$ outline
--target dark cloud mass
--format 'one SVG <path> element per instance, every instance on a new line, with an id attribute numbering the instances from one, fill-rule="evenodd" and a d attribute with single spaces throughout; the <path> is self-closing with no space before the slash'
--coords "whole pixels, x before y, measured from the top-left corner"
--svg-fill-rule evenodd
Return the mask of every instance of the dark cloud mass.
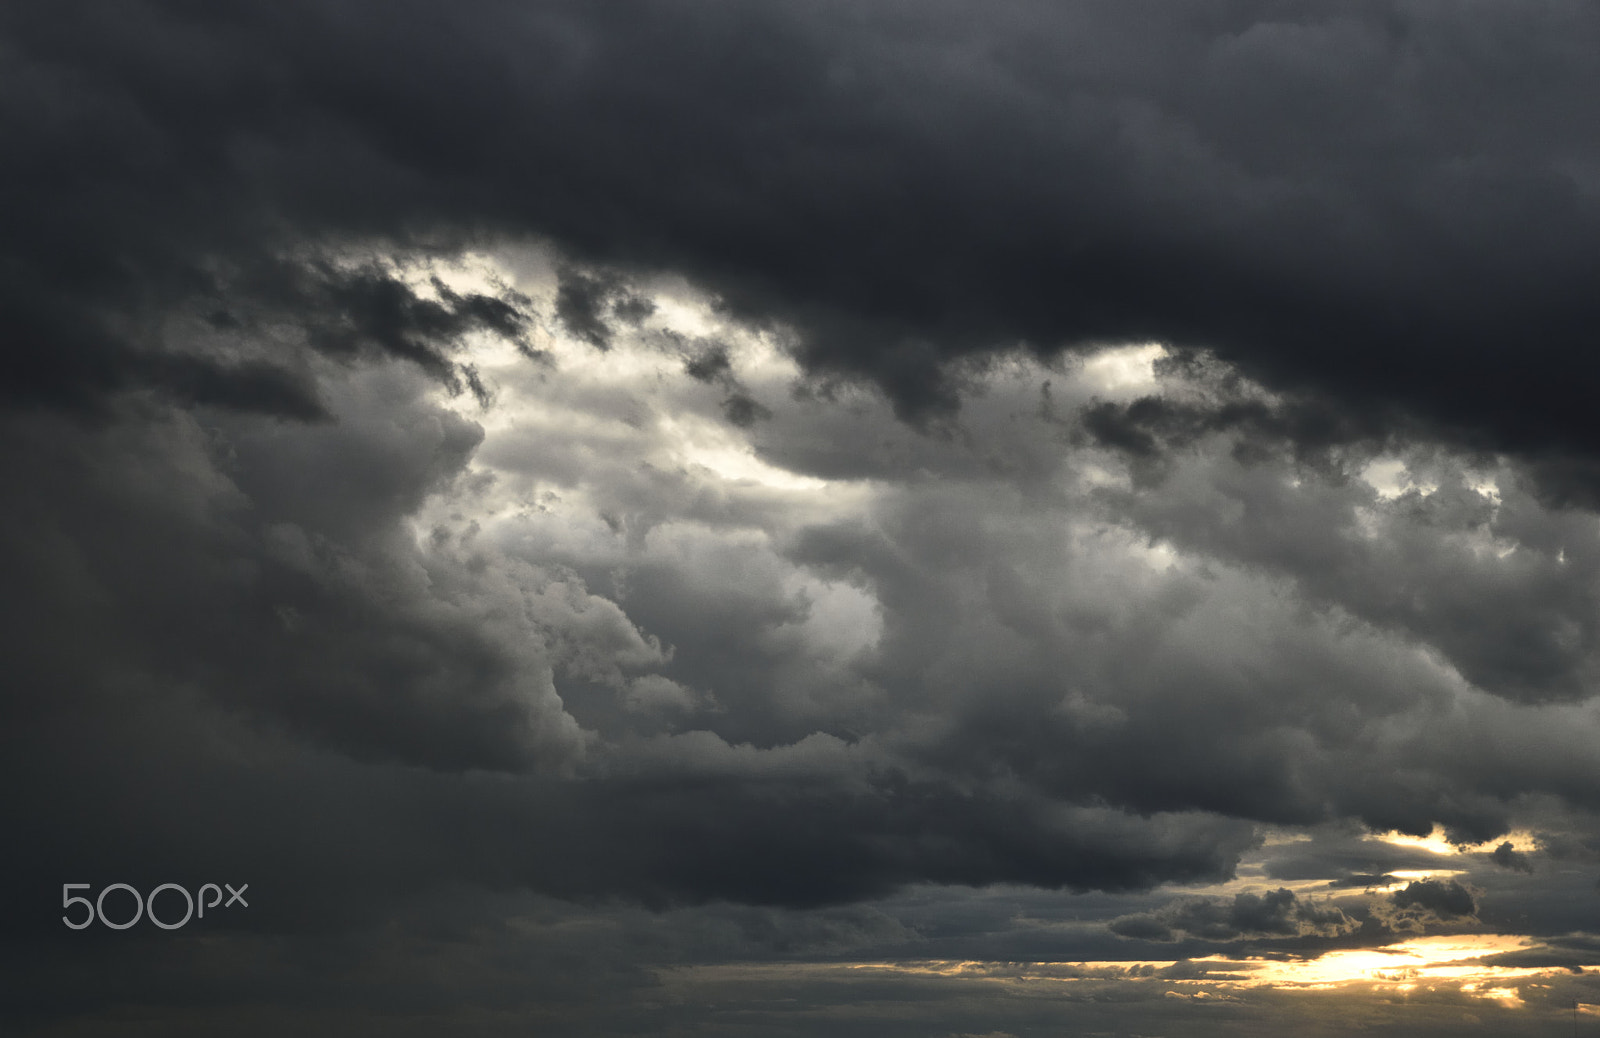
<path id="1" fill-rule="evenodd" d="M 1576 452 L 1592 447 L 1580 341 L 1592 326 L 1596 59 L 1581 42 L 1597 28 L 1586 5 L 1226 4 L 1178 13 L 1146 4 L 818 5 L 478 3 L 376 9 L 359 3 L 63 4 L 8 13 L 11 185 L 33 203 L 9 214 L 11 311 L 28 333 L 27 374 L 35 392 L 66 393 L 116 334 L 80 306 L 86 291 L 117 310 L 198 288 L 209 259 L 237 262 L 329 235 L 549 234 L 587 257 L 678 269 L 710 284 L 741 312 L 796 322 L 812 362 L 877 377 L 911 411 L 948 399 L 930 362 L 1023 339 L 1042 350 L 1073 342 L 1154 338 L 1213 348 L 1273 381 L 1331 391 L 1359 409 L 1392 403 L 1486 445 Z M 583 337 L 600 342 L 602 283 L 578 273 L 564 281 L 558 312 Z M 72 351 L 43 349 L 44 337 L 78 343 Z"/>
<path id="2" fill-rule="evenodd" d="M 1474 915 L 1476 908 L 1475 902 L 1469 891 L 1454 881 L 1428 879 L 1413 882 L 1393 895 L 1393 903 L 1400 909 L 1420 909 L 1445 917 Z"/>
<path id="3" fill-rule="evenodd" d="M 1280 888 L 1263 894 L 1241 893 L 1228 902 L 1211 899 L 1199 899 L 1177 902 L 1152 915 L 1137 915 L 1114 920 L 1109 926 L 1112 932 L 1125 937 L 1170 941 L 1180 933 L 1211 941 L 1232 941 L 1244 936 L 1280 937 L 1323 932 L 1336 934 L 1352 928 L 1354 924 L 1339 908 L 1302 901 L 1288 888 Z"/>
<path id="4" fill-rule="evenodd" d="M 0 1029 L 25 1034 L 1194 1034 L 1322 1033 L 1345 1018 L 1376 1034 L 1534 1033 L 1600 1005 L 1600 594 L 1600 426 L 1592 420 L 1600 221 L 1600 15 L 1583 3 L 971 2 L 64 0 L 0 8 L 0 481 L 1 822 L 8 907 Z M 63 925 L 60 885 L 250 883 L 250 905 L 174 928 Z"/>
<path id="5" fill-rule="evenodd" d="M 1533 872 L 1532 865 L 1527 855 L 1518 851 L 1509 840 L 1500 844 L 1491 855 L 1493 862 L 1501 867 L 1522 872 Z"/>

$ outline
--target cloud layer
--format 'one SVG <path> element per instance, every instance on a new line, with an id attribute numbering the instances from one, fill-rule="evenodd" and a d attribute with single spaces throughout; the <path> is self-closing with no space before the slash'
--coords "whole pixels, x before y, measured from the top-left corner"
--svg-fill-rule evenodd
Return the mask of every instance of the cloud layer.
<path id="1" fill-rule="evenodd" d="M 30 1027 L 138 1034 L 138 1023 L 335 1033 L 364 1018 L 395 1029 L 715 1032 L 717 990 L 760 1001 L 785 967 L 811 1009 L 771 1033 L 873 1020 L 878 999 L 960 1003 L 968 990 L 1051 992 L 1039 1005 L 1138 1004 L 1100 1030 L 1145 1032 L 1215 1010 L 1217 1034 L 1312 1018 L 1316 968 L 1374 1005 L 1450 961 L 1477 971 L 1427 999 L 1427 1027 L 1481 1011 L 1511 1030 L 1586 994 L 1595 960 L 1600 536 L 1591 401 L 1596 169 L 1592 13 L 1580 5 L 1073 4 L 419 3 L 71 3 L 0 13 L 0 124 L 12 146 L 0 172 L 0 331 L 10 345 L 1 390 L 3 734 L 15 934 L 0 949 L 21 983 L 7 1010 Z M 205 933 L 64 931 L 54 899 L 61 882 L 198 883 L 248 880 L 258 900 Z M 1032 1033 L 1047 1017 L 951 1012 L 950 1034 Z M 121 980 L 75 988 L 86 963 Z"/>

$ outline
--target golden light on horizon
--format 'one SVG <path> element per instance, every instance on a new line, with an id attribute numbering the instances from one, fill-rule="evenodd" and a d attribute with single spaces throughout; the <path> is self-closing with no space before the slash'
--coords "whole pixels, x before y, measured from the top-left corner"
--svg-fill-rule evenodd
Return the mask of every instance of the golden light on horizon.
<path id="1" fill-rule="evenodd" d="M 1359 990 L 1409 996 L 1415 993 L 1455 991 L 1514 1010 L 1527 1005 L 1517 985 L 1533 978 L 1600 972 L 1600 966 L 1554 968 L 1487 965 L 1482 960 L 1502 953 L 1538 948 L 1538 941 L 1509 934 L 1461 934 L 1415 938 L 1375 948 L 1336 950 L 1311 959 L 1224 958 L 1220 956 L 1167 960 L 1107 960 L 1051 963 L 991 962 L 975 960 L 936 960 L 834 964 L 773 964 L 737 967 L 741 973 L 799 969 L 809 974 L 836 972 L 934 978 L 1000 985 L 1021 993 L 1036 985 L 1066 985 L 1112 981 L 1146 982 L 1169 986 L 1180 997 L 1205 998 L 1252 990 L 1317 991 Z M 1580 1006 L 1582 1012 L 1600 1013 L 1600 1007 Z"/>

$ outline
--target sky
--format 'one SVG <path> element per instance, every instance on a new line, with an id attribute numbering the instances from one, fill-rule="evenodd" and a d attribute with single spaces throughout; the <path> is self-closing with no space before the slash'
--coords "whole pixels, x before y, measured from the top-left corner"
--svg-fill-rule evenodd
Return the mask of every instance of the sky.
<path id="1" fill-rule="evenodd" d="M 1600 368 L 1600 10 L 1575 2 L 668 0 L 62 0 L 0 7 L 0 610 L 1 1025 L 20 1036 L 508 1035 L 953 1038 L 1600 1034 L 1600 425 L 1591 414 Z"/>

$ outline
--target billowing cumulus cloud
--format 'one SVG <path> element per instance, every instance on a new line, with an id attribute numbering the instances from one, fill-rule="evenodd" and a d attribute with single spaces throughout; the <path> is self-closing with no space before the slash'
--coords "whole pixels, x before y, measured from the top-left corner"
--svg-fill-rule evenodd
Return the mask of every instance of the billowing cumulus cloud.
<path id="1" fill-rule="evenodd" d="M 1036 1034 L 1072 1017 L 1085 1033 L 1234 1033 L 1321 1020 L 1340 997 L 1375 1031 L 1448 1033 L 1465 1019 L 1530 1035 L 1575 1004 L 1599 1006 L 1600 860 L 1596 446 L 1591 411 L 1595 204 L 1593 16 L 1579 6 L 992 4 L 325 3 L 70 3 L 2 13 L 0 328 L 10 346 L 0 399 L 0 526 L 6 855 L 8 1015 L 32 1033 L 127 1033 L 133 1019 L 196 1033 L 751 1033 L 715 1006 L 772 1033 Z M 63 927 L 61 883 L 156 885 L 248 881 L 251 906 L 180 931 Z"/>
<path id="2" fill-rule="evenodd" d="M 12 766 L 24 773 L 73 746 L 94 759 L 52 801 L 102 832 L 166 832 L 136 852 L 64 835 L 49 811 L 13 816 L 40 854 L 12 865 L 17 882 L 41 886 L 85 860 L 156 878 L 206 863 L 273 872 L 260 919 L 294 929 L 332 911 L 355 928 L 440 886 L 634 902 L 656 910 L 729 902 L 806 913 L 948 885 L 1127 894 L 1173 884 L 1245 883 L 1244 890 L 1106 907 L 1110 938 L 1186 948 L 1282 946 L 1302 955 L 1460 928 L 1479 903 L 1457 880 L 1399 877 L 1439 868 L 1439 849 L 1375 842 L 1340 824 L 1493 840 L 1510 831 L 1528 797 L 1580 798 L 1588 708 L 1479 687 L 1411 625 L 1330 602 L 1309 574 L 1151 534 L 1129 500 L 1178 495 L 1173 483 L 1276 468 L 1295 515 L 1314 525 L 1439 488 L 1391 490 L 1370 461 L 1241 454 L 1228 439 L 1189 442 L 1153 482 L 1124 448 L 1081 435 L 1107 404 L 1211 392 L 1212 380 L 1140 346 L 1048 368 L 1022 355 L 973 375 L 960 424 L 932 434 L 902 424 L 889 401 L 847 388 L 795 394 L 805 375 L 770 334 L 729 319 L 681 284 L 642 281 L 626 289 L 652 306 L 612 328 L 604 350 L 550 315 L 570 274 L 538 250 L 448 261 L 395 260 L 384 272 L 420 309 L 494 291 L 529 315 L 524 323 L 464 331 L 449 363 L 473 372 L 483 392 L 468 392 L 419 359 L 384 348 L 352 358 L 305 355 L 325 417 L 309 421 L 134 395 L 99 423 L 18 415 L 15 481 L 33 488 L 10 543 L 35 606 L 11 627 L 27 684 L 10 706 L 24 725 Z M 1455 757 L 1465 733 L 1480 731 L 1487 760 L 1509 739 L 1561 728 L 1573 755 L 1478 772 Z M 1319 827 L 1312 842 L 1261 845 L 1261 825 Z M 769 414 L 753 425 L 726 412 L 730 384 Z M 1480 866 L 1502 874 L 1528 844 L 1505 840 Z M 888 946 L 925 948 L 928 931 L 903 921 Z M 1395 509 L 1388 540 L 1431 518 Z M 1250 886 L 1258 872 L 1313 887 Z M 112 778 L 144 794 L 108 797 Z M 98 720 L 73 726 L 68 706 Z"/>

